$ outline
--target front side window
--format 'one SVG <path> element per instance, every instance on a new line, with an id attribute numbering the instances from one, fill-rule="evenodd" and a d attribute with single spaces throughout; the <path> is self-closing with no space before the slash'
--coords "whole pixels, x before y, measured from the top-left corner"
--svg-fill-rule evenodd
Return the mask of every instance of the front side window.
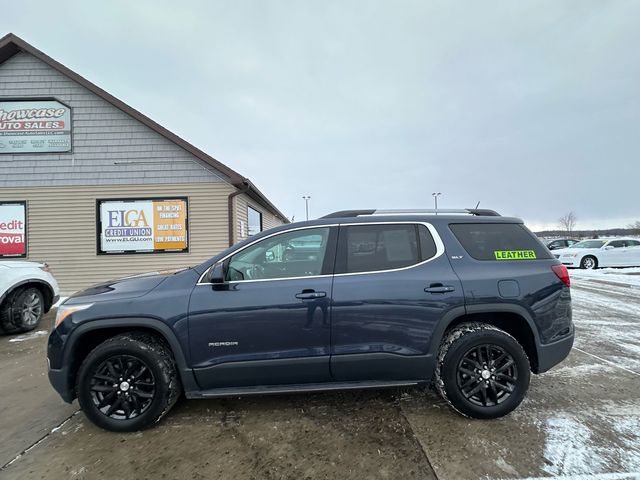
<path id="1" fill-rule="evenodd" d="M 602 240 L 587 240 L 576 243 L 571 247 L 573 248 L 601 248 L 606 242 Z"/>
<path id="2" fill-rule="evenodd" d="M 340 230 L 336 273 L 348 273 L 371 272 L 389 270 L 411 266 L 434 256 L 436 252 L 436 247 L 432 236 L 426 227 L 413 224 L 379 224 L 381 225 L 342 226 Z"/>
<path id="3" fill-rule="evenodd" d="M 228 261 L 226 277 L 230 281 L 254 280 L 263 279 L 275 279 L 322 275 L 330 228 L 326 227 L 287 232 L 264 239 L 234 255 Z"/>
<path id="4" fill-rule="evenodd" d="M 262 225 L 262 213 L 255 209 L 249 206 L 247 215 L 248 223 L 248 235 L 251 236 L 257 234 L 263 230 Z"/>

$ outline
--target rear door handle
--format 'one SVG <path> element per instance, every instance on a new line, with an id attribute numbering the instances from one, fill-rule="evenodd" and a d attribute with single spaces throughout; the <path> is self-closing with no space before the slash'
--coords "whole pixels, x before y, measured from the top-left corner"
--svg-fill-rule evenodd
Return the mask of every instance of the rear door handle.
<path id="1" fill-rule="evenodd" d="M 435 294 L 439 294 L 451 292 L 455 291 L 455 287 L 451 286 L 446 286 L 440 283 L 432 283 L 430 286 L 424 289 L 425 292 Z"/>
<path id="2" fill-rule="evenodd" d="M 296 294 L 295 297 L 299 299 L 305 300 L 310 299 L 314 299 L 326 297 L 326 292 L 320 292 L 303 290 L 302 292 Z"/>

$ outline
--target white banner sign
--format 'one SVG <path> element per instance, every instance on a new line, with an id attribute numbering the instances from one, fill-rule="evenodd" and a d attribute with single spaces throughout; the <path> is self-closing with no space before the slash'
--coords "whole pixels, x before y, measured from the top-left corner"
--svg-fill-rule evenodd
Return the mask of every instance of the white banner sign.
<path id="1" fill-rule="evenodd" d="M 188 247 L 187 230 L 187 199 L 168 199 L 166 200 L 141 200 L 99 201 L 100 219 L 100 252 L 107 253 L 178 251 L 187 251 Z"/>
<path id="2" fill-rule="evenodd" d="M 70 108 L 56 101 L 50 100 L 36 101 L 0 101 L 0 154 L 59 152 L 71 152 L 71 113 Z"/>

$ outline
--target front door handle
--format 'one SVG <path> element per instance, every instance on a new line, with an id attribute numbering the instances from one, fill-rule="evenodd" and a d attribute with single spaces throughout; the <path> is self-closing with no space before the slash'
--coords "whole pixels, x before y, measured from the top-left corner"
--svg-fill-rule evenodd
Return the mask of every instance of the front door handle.
<path id="1" fill-rule="evenodd" d="M 440 283 L 433 283 L 428 287 L 423 290 L 428 293 L 437 294 L 447 293 L 455 291 L 455 287 L 451 286 L 446 286 Z"/>
<path id="2" fill-rule="evenodd" d="M 318 292 L 311 290 L 304 290 L 301 292 L 296 294 L 295 296 L 296 298 L 304 300 L 321 298 L 326 297 L 326 292 Z"/>

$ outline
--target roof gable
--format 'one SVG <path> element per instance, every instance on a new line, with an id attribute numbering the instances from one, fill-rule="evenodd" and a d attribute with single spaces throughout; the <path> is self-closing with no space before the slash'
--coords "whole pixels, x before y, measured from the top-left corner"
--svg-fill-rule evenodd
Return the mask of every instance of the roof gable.
<path id="1" fill-rule="evenodd" d="M 28 53 L 49 66 L 87 89 L 93 93 L 175 144 L 229 178 L 232 185 L 247 192 L 252 198 L 265 207 L 272 213 L 286 222 L 286 217 L 252 184 L 250 180 L 212 157 L 143 114 L 45 54 L 15 35 L 10 33 L 0 39 L 0 65 L 21 51 Z"/>

